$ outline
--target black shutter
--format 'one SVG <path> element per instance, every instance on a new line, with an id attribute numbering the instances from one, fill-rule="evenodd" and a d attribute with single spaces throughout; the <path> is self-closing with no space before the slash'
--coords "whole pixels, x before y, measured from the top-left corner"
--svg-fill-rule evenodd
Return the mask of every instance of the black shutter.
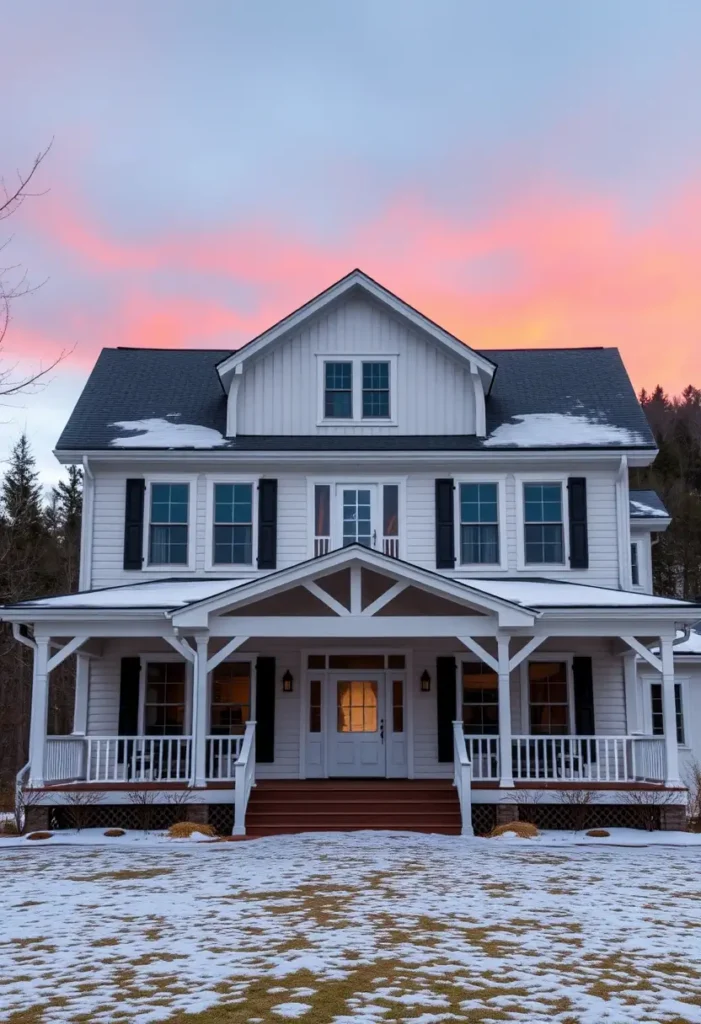
<path id="1" fill-rule="evenodd" d="M 570 549 L 570 567 L 578 569 L 585 569 L 589 568 L 588 545 L 587 502 L 587 488 L 586 477 L 576 478 L 568 478 Z"/>
<path id="2" fill-rule="evenodd" d="M 573 673 L 575 716 L 575 730 L 577 735 L 584 735 L 595 736 L 592 658 L 587 656 L 578 656 L 573 658 Z"/>
<path id="3" fill-rule="evenodd" d="M 436 662 L 436 695 L 438 750 L 438 762 L 454 762 L 453 723 L 456 719 L 456 662 L 454 657 L 437 657 Z"/>
<path id="4" fill-rule="evenodd" d="M 123 568 L 127 570 L 141 570 L 143 560 L 143 527 L 145 482 L 143 478 L 126 479 L 125 521 L 123 563 Z"/>
<path id="5" fill-rule="evenodd" d="M 141 663 L 139 657 L 123 657 L 121 661 L 118 730 L 118 736 L 133 736 L 138 735 L 138 716 L 140 675 Z"/>
<path id="6" fill-rule="evenodd" d="M 454 487 L 452 479 L 436 479 L 435 484 L 436 541 L 436 568 L 441 569 L 453 569 L 455 564 L 454 537 L 454 504 L 453 495 Z"/>
<path id="7" fill-rule="evenodd" d="M 258 657 L 256 667 L 256 761 L 260 763 L 274 763 L 275 708 L 276 684 L 276 659 L 272 657 Z"/>
<path id="8" fill-rule="evenodd" d="M 259 495 L 258 514 L 258 569 L 276 569 L 277 541 L 277 479 L 261 479 L 258 486 Z"/>

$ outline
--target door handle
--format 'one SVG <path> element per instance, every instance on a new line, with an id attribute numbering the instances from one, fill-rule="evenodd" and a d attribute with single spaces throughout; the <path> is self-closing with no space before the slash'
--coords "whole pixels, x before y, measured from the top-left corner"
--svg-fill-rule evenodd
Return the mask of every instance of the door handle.
<path id="1" fill-rule="evenodd" d="M 384 718 L 380 718 L 380 734 L 381 740 L 384 744 Z"/>
<path id="2" fill-rule="evenodd" d="M 377 544 L 377 533 L 376 528 L 374 531 L 373 529 L 372 540 L 373 548 L 376 548 Z"/>

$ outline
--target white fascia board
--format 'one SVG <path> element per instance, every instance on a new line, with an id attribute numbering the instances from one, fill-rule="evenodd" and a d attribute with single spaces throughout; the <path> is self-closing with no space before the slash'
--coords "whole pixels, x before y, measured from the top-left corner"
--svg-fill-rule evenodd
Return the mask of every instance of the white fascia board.
<path id="1" fill-rule="evenodd" d="M 672 518 L 667 516 L 641 517 L 636 517 L 630 516 L 630 523 L 631 531 L 634 532 L 637 530 L 641 532 L 653 533 L 666 531 L 671 524 Z"/>
<path id="2" fill-rule="evenodd" d="M 657 449 L 636 450 L 630 449 L 585 449 L 569 448 L 547 449 L 483 449 L 461 450 L 450 449 L 412 450 L 336 450 L 328 449 L 315 451 L 307 449 L 266 451 L 234 449 L 155 449 L 90 449 L 66 452 L 54 451 L 55 456 L 62 465 L 78 464 L 84 456 L 89 457 L 93 469 L 100 464 L 126 463 L 129 467 L 145 462 L 173 462 L 180 466 L 186 463 L 222 462 L 244 466 L 248 459 L 252 465 L 270 464 L 295 466 L 299 464 L 330 465 L 337 469 L 340 458 L 352 458 L 353 463 L 386 465 L 389 461 L 394 466 L 402 463 L 435 466 L 437 462 L 446 463 L 459 467 L 463 465 L 484 464 L 495 467 L 516 462 L 521 466 L 531 463 L 539 464 L 576 462 L 601 466 L 607 462 L 616 467 L 622 455 L 626 456 L 630 465 L 646 466 L 655 460 Z"/>
<path id="3" fill-rule="evenodd" d="M 230 385 L 231 376 L 237 367 L 258 354 L 261 350 L 290 332 L 302 326 L 304 322 L 353 289 L 359 287 L 376 300 L 449 349 L 453 354 L 477 367 L 488 387 L 496 371 L 496 365 L 478 353 L 361 272 L 357 269 L 338 282 L 225 359 L 216 368 L 227 392 Z"/>

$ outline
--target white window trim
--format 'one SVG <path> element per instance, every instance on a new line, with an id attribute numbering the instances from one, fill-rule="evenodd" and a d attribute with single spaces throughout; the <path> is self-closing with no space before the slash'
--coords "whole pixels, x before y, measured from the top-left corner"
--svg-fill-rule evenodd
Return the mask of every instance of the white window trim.
<path id="1" fill-rule="evenodd" d="M 317 426 L 342 428 L 350 426 L 360 426 L 370 429 L 374 427 L 398 426 L 397 415 L 397 365 L 398 357 L 396 353 L 388 354 L 380 352 L 359 354 L 330 353 L 316 353 L 317 363 L 317 387 L 318 393 L 317 416 Z M 389 398 L 390 414 L 388 418 L 362 418 L 362 366 L 363 362 L 389 362 Z M 352 369 L 352 417 L 343 419 L 325 417 L 325 365 L 330 362 L 351 363 Z"/>
<path id="2" fill-rule="evenodd" d="M 575 719 L 573 664 L 574 654 L 570 652 L 562 652 L 546 650 L 540 650 L 527 657 L 521 664 L 520 669 L 521 713 L 521 727 L 520 735 L 530 735 L 530 696 L 529 673 L 528 667 L 531 662 L 558 662 L 566 664 L 568 703 L 568 713 L 567 736 L 574 735 L 576 726 Z"/>
<path id="3" fill-rule="evenodd" d="M 229 577 L 235 578 L 239 576 L 248 577 L 253 573 L 266 572 L 258 569 L 257 562 L 258 540 L 258 508 L 259 494 L 258 490 L 260 478 L 244 474 L 214 473 L 206 476 L 205 548 L 205 568 L 208 572 L 221 573 Z M 252 560 L 250 564 L 223 564 L 214 562 L 214 484 L 251 484 L 252 490 Z"/>
<path id="4" fill-rule="evenodd" d="M 407 476 L 385 477 L 374 477 L 370 474 L 361 476 L 319 476 L 307 477 L 308 541 L 308 558 L 314 558 L 315 525 L 315 486 L 320 485 L 330 486 L 330 551 L 340 549 L 342 541 L 342 535 L 339 527 L 340 519 L 339 512 L 335 502 L 335 489 L 342 486 L 358 487 L 364 484 L 378 488 L 378 538 L 382 539 L 382 489 L 384 485 L 398 485 L 399 543 L 399 560 L 406 560 L 407 528 L 407 515 L 406 502 Z M 381 546 L 369 550 L 381 551 Z"/>
<path id="5" fill-rule="evenodd" d="M 632 589 L 636 591 L 644 591 L 643 574 L 641 562 L 641 544 L 639 540 L 631 538 L 630 547 L 630 562 L 631 584 Z M 633 562 L 632 553 L 634 547 L 636 549 L 638 578 L 638 583 L 633 582 Z"/>
<path id="6" fill-rule="evenodd" d="M 560 474 L 546 473 L 531 473 L 515 475 L 517 528 L 516 532 L 517 550 L 517 569 L 524 571 L 531 571 L 536 569 L 540 572 L 551 572 L 558 574 L 571 571 L 570 560 L 569 515 L 568 490 L 567 486 L 568 474 Z M 531 563 L 525 561 L 525 518 L 524 485 L 531 483 L 557 483 L 561 484 L 562 502 L 563 549 L 564 562 L 559 563 Z"/>
<path id="7" fill-rule="evenodd" d="M 172 576 L 184 572 L 193 572 L 196 568 L 196 521 L 198 477 L 194 475 L 161 473 L 146 475 L 145 480 L 143 537 L 143 552 L 142 571 L 154 573 L 167 573 Z M 167 483 L 178 484 L 185 483 L 189 485 L 188 498 L 188 559 L 187 564 L 153 564 L 149 563 L 150 549 L 151 502 L 151 492 L 153 483 Z"/>
<path id="8" fill-rule="evenodd" d="M 652 736 L 651 685 L 656 684 L 661 685 L 662 679 L 659 673 L 642 675 L 643 691 L 643 730 L 645 735 Z M 689 740 L 690 736 L 689 717 L 689 677 L 681 677 L 675 674 L 675 684 L 679 685 L 681 690 L 682 712 L 685 742 L 678 745 L 679 749 L 686 751 L 692 749 Z M 676 721 L 675 723 L 675 736 L 676 734 Z M 655 738 L 663 738 L 659 736 Z"/>
<path id="9" fill-rule="evenodd" d="M 455 551 L 456 555 L 455 566 L 451 573 L 464 576 L 467 570 L 471 574 L 486 572 L 503 571 L 508 569 L 506 499 L 506 474 L 485 474 L 454 477 L 454 497 Z M 481 483 L 497 483 L 499 560 L 495 563 L 462 563 L 461 558 L 461 511 L 460 490 L 461 484 L 478 484 Z"/>
<path id="10" fill-rule="evenodd" d="M 140 673 L 138 711 L 138 720 L 139 736 L 145 736 L 145 698 L 147 667 L 148 663 L 160 663 L 165 662 L 172 663 L 183 662 L 185 666 L 185 707 L 182 737 L 192 737 L 192 711 L 193 677 L 192 664 L 177 653 L 166 653 L 149 652 L 140 654 Z"/>

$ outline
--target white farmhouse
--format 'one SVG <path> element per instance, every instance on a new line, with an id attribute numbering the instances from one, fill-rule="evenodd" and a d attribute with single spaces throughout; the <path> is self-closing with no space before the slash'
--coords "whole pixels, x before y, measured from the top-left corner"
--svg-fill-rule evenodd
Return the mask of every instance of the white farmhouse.
<path id="1" fill-rule="evenodd" d="M 640 798 L 658 804 L 662 827 L 679 827 L 687 798 L 680 768 L 680 706 L 672 652 L 676 634 L 701 616 L 690 603 L 651 596 L 651 538 L 670 521 L 655 495 L 629 493 L 628 470 L 652 463 L 656 446 L 616 349 L 477 351 L 357 270 L 236 351 L 104 349 L 56 447 L 63 464 L 82 464 L 85 476 L 80 592 L 4 607 L 2 616 L 34 651 L 30 759 L 20 781 L 41 793 L 31 817 L 61 824 L 75 792 L 96 792 L 95 824 L 129 824 L 140 794 L 149 793 L 161 825 L 179 810 L 172 801 L 190 799 L 188 815 L 242 834 L 370 827 L 468 833 L 525 812 L 547 825 L 567 824 L 578 799 L 594 800 L 593 818 L 601 825 L 628 824 Z M 72 653 L 78 653 L 74 729 L 68 736 L 47 736 L 48 675 Z M 635 666 L 645 664 L 646 692 Z"/>

